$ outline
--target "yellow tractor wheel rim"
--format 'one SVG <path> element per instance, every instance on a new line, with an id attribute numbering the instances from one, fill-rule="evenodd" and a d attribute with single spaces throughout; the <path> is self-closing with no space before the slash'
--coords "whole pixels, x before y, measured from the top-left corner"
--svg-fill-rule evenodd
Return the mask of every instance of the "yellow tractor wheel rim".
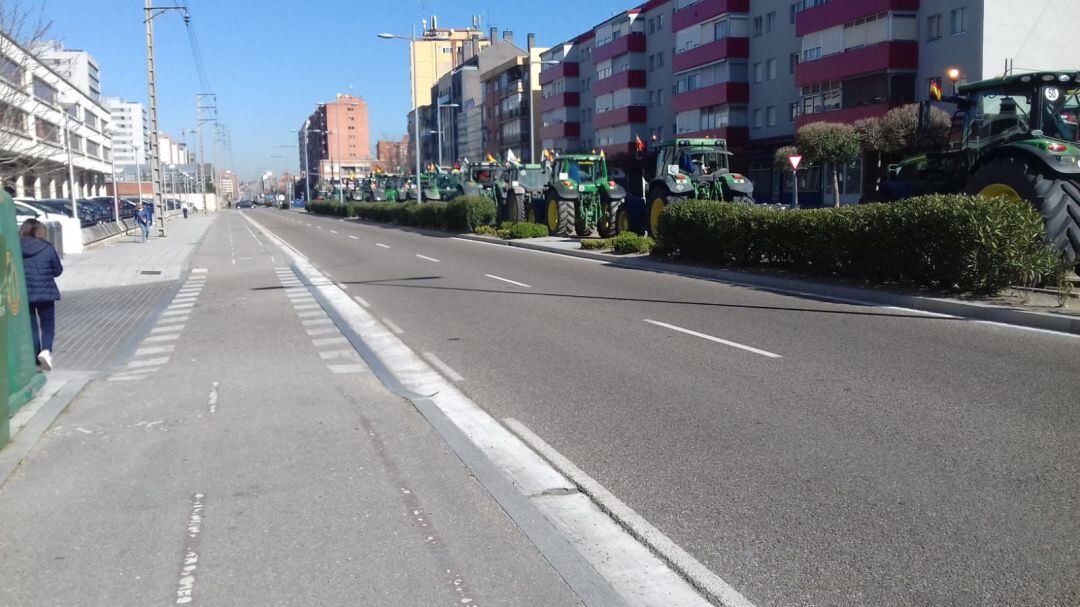
<path id="1" fill-rule="evenodd" d="M 630 224 L 628 215 L 625 213 L 620 213 L 617 217 L 617 227 L 619 233 L 628 232 L 630 231 Z"/>
<path id="2" fill-rule="evenodd" d="M 654 237 L 659 232 L 659 220 L 661 215 L 665 208 L 664 200 L 658 198 L 651 202 L 649 213 L 649 225 Z"/>
<path id="3" fill-rule="evenodd" d="M 979 195 L 988 198 L 1004 198 L 1012 202 L 1020 202 L 1022 199 L 1018 192 L 1008 185 L 1000 183 L 996 183 L 984 187 L 979 193 Z"/>
<path id="4" fill-rule="evenodd" d="M 556 201 L 552 200 L 548 202 L 547 211 L 547 222 L 550 231 L 555 232 L 558 228 L 558 205 Z"/>

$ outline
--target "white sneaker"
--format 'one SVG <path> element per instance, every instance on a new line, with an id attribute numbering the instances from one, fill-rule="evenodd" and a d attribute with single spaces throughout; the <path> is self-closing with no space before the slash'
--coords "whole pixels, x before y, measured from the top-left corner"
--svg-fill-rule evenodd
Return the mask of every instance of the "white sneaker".
<path id="1" fill-rule="evenodd" d="M 37 360 L 41 365 L 44 370 L 48 371 L 52 370 L 52 365 L 51 354 L 49 350 L 44 350 L 38 355 Z"/>

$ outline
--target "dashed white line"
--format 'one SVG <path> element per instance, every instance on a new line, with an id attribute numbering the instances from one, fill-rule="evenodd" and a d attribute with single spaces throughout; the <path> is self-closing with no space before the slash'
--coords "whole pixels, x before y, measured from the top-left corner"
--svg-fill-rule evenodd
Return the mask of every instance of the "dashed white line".
<path id="1" fill-rule="evenodd" d="M 359 238 L 357 236 L 353 235 L 348 235 L 348 238 L 355 240 L 359 240 Z"/>
<path id="2" fill-rule="evenodd" d="M 354 299 L 362 306 L 366 308 L 370 308 L 372 306 L 366 300 L 361 297 L 362 296 L 356 295 L 358 296 L 354 296 Z"/>
<path id="3" fill-rule="evenodd" d="M 143 340 L 145 342 L 161 342 L 179 340 L 179 333 L 176 334 L 164 335 L 156 336 L 152 336 L 148 337 Z"/>
<path id="4" fill-rule="evenodd" d="M 338 234 L 340 233 L 336 230 L 331 230 L 329 231 L 333 234 Z"/>
<path id="5" fill-rule="evenodd" d="M 422 355 L 427 360 L 448 378 L 452 381 L 457 382 L 462 382 L 465 378 L 440 359 L 434 354 L 427 351 L 423 351 Z"/>
<path id="6" fill-rule="evenodd" d="M 133 369 L 138 369 L 146 367 L 159 367 L 169 362 L 169 357 L 161 357 L 147 360 L 135 360 L 128 363 L 126 368 Z"/>
<path id="7" fill-rule="evenodd" d="M 170 353 L 175 350 L 175 345 L 165 345 L 167 346 L 145 347 L 141 348 L 136 351 L 133 356 L 136 357 L 141 357 L 159 354 L 165 354 Z"/>
<path id="8" fill-rule="evenodd" d="M 351 365 L 327 365 L 327 368 L 332 372 L 336 374 L 349 374 L 362 373 L 367 371 L 367 366 L 360 364 L 355 364 Z"/>
<path id="9" fill-rule="evenodd" d="M 511 284 L 525 288 L 531 288 L 531 286 L 527 284 L 512 280 L 489 274 L 485 274 L 486 277 L 496 280 Z"/>
<path id="10" fill-rule="evenodd" d="M 376 243 L 376 246 L 382 248 L 386 249 L 390 249 L 391 247 L 387 245 L 380 243 Z"/>
<path id="11" fill-rule="evenodd" d="M 771 358 L 782 358 L 780 355 L 770 352 L 716 337 L 681 327 L 645 318 L 644 322 L 707 340 L 761 355 Z"/>
<path id="12" fill-rule="evenodd" d="M 440 263 L 440 260 L 434 258 L 419 254 L 416 254 L 416 257 L 429 261 L 437 263 Z"/>
<path id="13" fill-rule="evenodd" d="M 383 318 L 383 323 L 394 333 L 398 335 L 404 334 L 404 331 L 394 322 L 387 318 Z"/>
<path id="14" fill-rule="evenodd" d="M 347 338 L 343 337 L 331 337 L 327 338 L 312 339 L 312 342 L 315 347 L 338 346 L 336 345 L 344 346 L 349 344 Z"/>
<path id="15" fill-rule="evenodd" d="M 219 382 L 215 381 L 212 384 L 210 392 L 208 396 L 208 409 L 210 414 L 216 413 L 219 400 L 219 395 L 218 390 Z"/>
<path id="16" fill-rule="evenodd" d="M 339 330 L 335 327 L 323 327 L 319 328 L 311 328 L 306 330 L 307 334 L 311 337 L 323 336 L 324 335 L 339 334 Z"/>
<path id="17" fill-rule="evenodd" d="M 351 358 L 359 357 L 356 351 L 352 349 L 342 350 L 323 351 L 319 352 L 320 358 L 324 360 L 335 360 Z"/>

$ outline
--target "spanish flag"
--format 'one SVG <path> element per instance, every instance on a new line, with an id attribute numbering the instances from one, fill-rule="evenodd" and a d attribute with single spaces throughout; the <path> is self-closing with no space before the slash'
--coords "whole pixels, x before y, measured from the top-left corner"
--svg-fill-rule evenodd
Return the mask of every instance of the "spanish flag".
<path id="1" fill-rule="evenodd" d="M 936 100 L 941 102 L 943 95 L 942 90 L 939 84 L 934 79 L 930 83 L 930 95 Z"/>
<path id="2" fill-rule="evenodd" d="M 497 159 L 492 155 L 488 154 L 486 158 L 487 162 L 490 163 L 497 163 Z"/>

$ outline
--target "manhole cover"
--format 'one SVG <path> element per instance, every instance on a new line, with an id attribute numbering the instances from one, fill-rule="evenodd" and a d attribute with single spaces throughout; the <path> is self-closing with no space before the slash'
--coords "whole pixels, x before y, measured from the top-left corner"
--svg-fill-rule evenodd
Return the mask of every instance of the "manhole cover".
<path id="1" fill-rule="evenodd" d="M 140 271 L 141 276 L 142 275 L 161 275 L 163 271 L 150 270 L 148 271 Z"/>

